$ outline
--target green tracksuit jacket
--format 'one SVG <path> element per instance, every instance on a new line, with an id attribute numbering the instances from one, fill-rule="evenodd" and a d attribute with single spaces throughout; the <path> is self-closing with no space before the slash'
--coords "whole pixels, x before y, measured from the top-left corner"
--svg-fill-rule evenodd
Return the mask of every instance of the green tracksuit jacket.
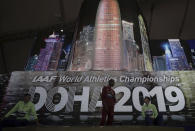
<path id="1" fill-rule="evenodd" d="M 155 105 L 150 103 L 147 105 L 148 104 L 144 104 L 142 107 L 142 115 L 145 119 L 146 115 L 148 115 L 152 118 L 156 118 L 158 115 L 158 113 Z"/>
<path id="2" fill-rule="evenodd" d="M 28 103 L 24 103 L 23 101 L 19 101 L 5 116 L 5 118 L 9 117 L 10 115 L 16 112 L 24 112 L 24 116 L 23 117 L 19 117 L 16 119 L 25 119 L 29 121 L 32 120 L 37 120 L 37 115 L 35 109 L 35 107 L 33 103 L 29 101 Z"/>

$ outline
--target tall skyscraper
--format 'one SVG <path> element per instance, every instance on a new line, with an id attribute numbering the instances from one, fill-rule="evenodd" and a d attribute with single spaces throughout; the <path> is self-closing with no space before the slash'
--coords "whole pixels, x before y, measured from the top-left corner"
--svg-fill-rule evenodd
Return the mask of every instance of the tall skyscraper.
<path id="1" fill-rule="evenodd" d="M 51 71 L 49 70 L 53 71 L 57 70 L 58 64 L 60 57 L 63 44 L 64 41 L 58 36 L 60 35 L 58 35 L 53 34 L 48 37 L 50 38 L 45 39 L 46 45 L 46 47 L 41 49 L 40 52 L 37 63 L 34 67 L 35 69 L 33 70 L 38 71 L 48 71 L 46 70 Z"/>
<path id="2" fill-rule="evenodd" d="M 93 70 L 121 70 L 123 62 L 122 61 L 122 39 L 121 20 L 119 6 L 117 0 L 101 0 L 99 4 L 99 5 L 96 17 L 95 34 L 95 48 L 94 53 Z"/>
<path id="3" fill-rule="evenodd" d="M 126 43 L 128 52 L 128 69 L 126 70 L 131 71 L 145 71 L 144 63 L 144 59 L 143 55 L 139 53 L 139 49 L 138 45 L 137 45 L 134 43 L 129 43 L 129 41 L 123 41 Z"/>
<path id="4" fill-rule="evenodd" d="M 179 67 L 179 71 L 181 69 L 185 70 L 189 69 L 189 65 L 187 59 L 183 48 L 180 43 L 180 40 L 178 39 L 169 39 L 170 48 L 171 48 L 172 55 L 174 58 L 178 58 L 178 61 L 175 63 L 180 63 L 178 67 Z M 179 61 L 181 62 L 178 62 Z"/>
<path id="5" fill-rule="evenodd" d="M 166 69 L 169 70 L 187 70 L 191 69 L 189 65 L 183 48 L 180 43 L 180 40 L 178 39 L 169 39 L 169 44 L 164 45 L 165 54 L 166 62 Z"/>
<path id="6" fill-rule="evenodd" d="M 152 64 L 150 49 L 149 45 L 149 41 L 148 39 L 146 27 L 142 16 L 140 14 L 138 17 L 140 29 L 141 38 L 142 46 L 143 53 L 145 66 L 145 70 L 148 71 L 153 71 Z"/>
<path id="7" fill-rule="evenodd" d="M 52 71 L 58 70 L 57 69 L 60 58 L 61 53 L 62 51 L 63 41 L 61 39 L 57 39 L 57 40 L 54 46 L 50 60 L 49 65 L 47 70 Z M 45 41 L 48 42 L 46 41 L 50 42 L 50 39 L 46 39 Z"/>
<path id="8" fill-rule="evenodd" d="M 166 56 L 164 55 L 162 56 L 153 56 L 153 67 L 155 71 L 166 71 Z"/>
<path id="9" fill-rule="evenodd" d="M 123 69 L 129 71 L 144 71 L 144 62 L 142 58 L 143 58 L 143 54 L 142 56 L 139 52 L 139 47 L 136 43 L 134 37 L 133 23 L 128 22 L 123 20 L 122 22 L 123 30 L 123 57 L 124 55 L 123 60 Z"/>
<path id="10" fill-rule="evenodd" d="M 128 22 L 123 20 L 122 22 L 123 32 L 123 55 L 122 53 L 123 57 L 122 55 L 123 59 L 123 65 L 122 69 L 125 70 L 130 70 L 129 67 L 130 54 L 129 54 L 128 50 L 130 50 L 129 48 L 129 44 L 133 44 L 135 43 L 133 29 L 133 23 Z"/>
<path id="11" fill-rule="evenodd" d="M 46 48 L 42 48 L 40 51 L 40 53 L 38 57 L 38 61 L 36 65 L 35 66 L 35 71 L 46 71 L 49 65 L 49 61 L 51 57 L 52 53 L 52 50 L 54 46 L 54 43 L 49 44 L 48 42 L 46 45 Z"/>
<path id="12" fill-rule="evenodd" d="M 133 25 L 135 25 L 133 23 L 122 20 L 123 34 L 123 40 L 128 40 L 132 42 L 133 43 L 135 43 L 134 34 L 133 30 L 134 31 Z"/>
<path id="13" fill-rule="evenodd" d="M 68 65 L 71 49 L 72 48 L 71 44 L 67 45 L 66 44 L 65 49 L 62 49 L 62 51 L 58 65 L 58 69 L 56 70 L 60 71 L 64 71 L 68 69 Z"/>
<path id="14" fill-rule="evenodd" d="M 87 71 L 92 69 L 92 59 L 94 43 L 93 38 L 94 40 L 94 27 L 89 26 L 85 26 L 81 32 L 80 33 L 80 37 L 76 42 L 74 53 L 73 59 L 72 62 L 70 69 L 72 71 Z"/>

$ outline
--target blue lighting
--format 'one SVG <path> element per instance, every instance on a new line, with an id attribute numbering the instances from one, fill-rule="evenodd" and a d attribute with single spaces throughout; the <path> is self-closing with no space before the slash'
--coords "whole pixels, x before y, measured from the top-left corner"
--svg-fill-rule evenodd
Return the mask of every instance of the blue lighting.
<path id="1" fill-rule="evenodd" d="M 161 46 L 164 50 L 170 50 L 169 43 L 165 42 L 166 43 L 162 43 Z"/>
<path id="2" fill-rule="evenodd" d="M 161 43 L 161 49 L 162 47 L 165 52 L 166 57 L 171 58 L 172 56 L 172 54 L 170 50 L 170 46 L 168 42 L 165 42 Z"/>
<path id="3" fill-rule="evenodd" d="M 71 44 L 67 45 L 65 48 L 66 52 L 70 52 L 71 48 Z"/>

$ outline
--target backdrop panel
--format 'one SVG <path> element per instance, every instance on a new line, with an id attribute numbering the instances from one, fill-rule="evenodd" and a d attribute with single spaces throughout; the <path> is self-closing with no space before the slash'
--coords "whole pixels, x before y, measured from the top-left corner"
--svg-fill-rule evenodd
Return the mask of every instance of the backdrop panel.
<path id="1" fill-rule="evenodd" d="M 30 93 L 36 108 L 40 122 L 45 124 L 76 125 L 98 125 L 101 117 L 101 111 L 102 103 L 100 97 L 102 87 L 107 84 L 109 79 L 114 79 L 117 84 L 113 87 L 116 94 L 117 102 L 115 106 L 115 110 L 114 123 L 117 124 L 127 125 L 138 124 L 143 124 L 143 119 L 141 115 L 141 107 L 143 104 L 143 97 L 148 96 L 152 97 L 152 103 L 155 104 L 165 124 L 172 125 L 192 125 L 195 121 L 195 72 L 191 71 L 159 72 L 134 72 L 112 71 L 93 71 L 89 72 L 13 72 L 3 100 L 1 114 L 3 115 L 15 105 L 18 100 L 22 99 L 24 93 Z"/>

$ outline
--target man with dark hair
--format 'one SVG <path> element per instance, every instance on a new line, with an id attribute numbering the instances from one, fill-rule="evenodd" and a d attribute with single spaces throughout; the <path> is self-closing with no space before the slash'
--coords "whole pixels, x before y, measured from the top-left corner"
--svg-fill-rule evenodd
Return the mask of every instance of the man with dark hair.
<path id="1" fill-rule="evenodd" d="M 105 123 L 107 117 L 107 121 L 106 125 L 112 125 L 113 118 L 114 112 L 114 106 L 116 102 L 115 96 L 115 92 L 114 91 L 111 87 L 113 87 L 115 83 L 115 82 L 112 78 L 110 81 L 109 79 L 108 85 L 103 87 L 102 93 L 101 96 L 103 106 L 102 113 L 102 117 L 100 125 L 103 126 Z"/>
<path id="2" fill-rule="evenodd" d="M 2 124 L 3 127 L 10 126 L 23 126 L 30 125 L 36 122 L 38 125 L 38 120 L 37 115 L 36 113 L 34 104 L 30 101 L 31 97 L 31 95 L 29 94 L 25 94 L 23 100 L 18 102 L 5 116 L 3 119 Z M 14 117 L 11 115 L 14 114 Z"/>
<path id="3" fill-rule="evenodd" d="M 150 99 L 150 97 L 145 97 L 144 99 L 144 103 L 145 103 L 142 107 L 142 115 L 145 120 L 145 124 L 148 125 L 152 125 L 154 121 L 158 115 L 158 113 L 155 105 L 153 104 L 151 104 Z"/>

